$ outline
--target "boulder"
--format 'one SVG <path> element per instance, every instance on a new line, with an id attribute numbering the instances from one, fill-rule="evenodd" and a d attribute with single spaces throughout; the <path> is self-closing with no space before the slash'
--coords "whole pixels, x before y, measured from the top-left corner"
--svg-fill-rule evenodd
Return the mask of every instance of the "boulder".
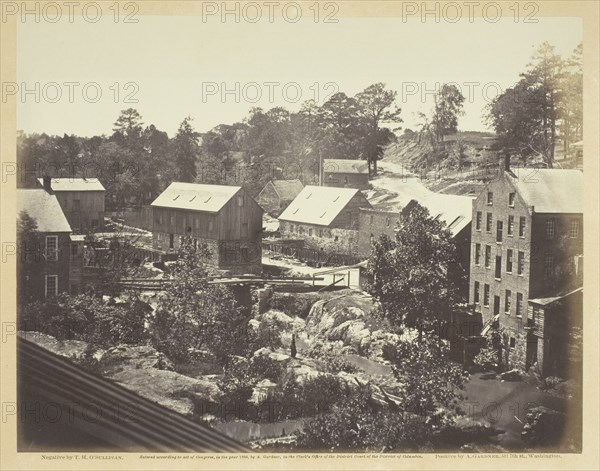
<path id="1" fill-rule="evenodd" d="M 553 410 L 543 406 L 538 406 L 529 409 L 526 415 L 526 422 L 521 433 L 522 440 L 529 446 L 553 446 L 561 443 L 565 431 L 566 417 L 564 413 Z"/>
<path id="2" fill-rule="evenodd" d="M 521 370 L 517 369 L 513 369 L 500 374 L 500 379 L 503 381 L 521 381 L 523 378 L 524 374 Z"/>

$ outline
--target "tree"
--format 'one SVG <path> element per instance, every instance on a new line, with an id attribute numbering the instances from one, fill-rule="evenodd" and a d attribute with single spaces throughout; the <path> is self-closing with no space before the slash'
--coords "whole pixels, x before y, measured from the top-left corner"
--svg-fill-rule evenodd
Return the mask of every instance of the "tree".
<path id="1" fill-rule="evenodd" d="M 449 270 L 456 260 L 456 247 L 451 238 L 451 234 L 445 227 L 443 222 L 430 216 L 427 209 L 416 203 L 406 206 L 396 232 L 396 241 L 383 237 L 376 241 L 367 268 L 370 278 L 369 291 L 381 305 L 383 316 L 397 326 L 404 325 L 417 328 L 421 334 L 425 330 L 439 329 L 458 300 L 458 286 L 453 276 L 449 276 Z"/>
<path id="2" fill-rule="evenodd" d="M 401 110 L 395 104 L 397 92 L 385 89 L 385 84 L 381 83 L 377 83 L 369 86 L 356 96 L 359 111 L 365 130 L 364 153 L 369 166 L 369 170 L 370 174 L 377 174 L 377 161 L 383 156 L 383 148 L 393 139 L 394 135 L 389 129 L 380 127 L 384 123 L 402 123 L 400 116 Z"/>
<path id="3" fill-rule="evenodd" d="M 138 111 L 130 107 L 129 109 L 123 110 L 113 125 L 114 138 L 119 142 L 123 144 L 124 143 L 134 144 L 141 136 L 143 128 L 142 118 Z"/>
<path id="4" fill-rule="evenodd" d="M 453 84 L 443 84 L 440 89 L 435 95 L 434 100 L 435 102 L 431 122 L 433 130 L 437 143 L 443 142 L 444 136 L 457 132 L 458 121 L 458 117 L 464 114 L 463 107 L 464 97 L 457 86 Z"/>
<path id="5" fill-rule="evenodd" d="M 197 250 L 192 247 L 190 241 L 184 241 L 184 245 L 170 275 L 171 282 L 159 302 L 150 328 L 152 340 L 155 347 L 175 363 L 180 365 L 201 358 L 207 353 L 212 355 L 224 364 L 230 355 L 244 354 L 247 350 L 247 316 L 238 305 L 232 293 L 225 285 L 209 284 L 209 273 L 205 263 L 210 254 L 206 246 L 201 246 Z"/>
<path id="6" fill-rule="evenodd" d="M 582 139 L 583 125 L 583 46 L 580 42 L 566 62 L 561 84 L 562 96 L 558 106 L 560 119 L 558 123 L 559 131 L 563 141 L 565 155 L 569 153 L 571 143 Z"/>
<path id="7" fill-rule="evenodd" d="M 18 282 L 19 304 L 23 304 L 32 298 L 33 291 L 26 283 L 26 280 L 39 269 L 39 263 L 35 263 L 42 261 L 42 238 L 38 230 L 37 222 L 25 211 L 21 211 L 18 216 L 17 223 L 17 249 L 18 257 L 17 262 Z"/>
<path id="8" fill-rule="evenodd" d="M 505 150 L 519 153 L 524 159 L 531 155 L 539 155 L 548 167 L 552 167 L 555 159 L 555 150 L 560 128 L 564 139 L 568 139 L 572 131 L 571 122 L 578 130 L 581 115 L 578 103 L 581 99 L 580 77 L 578 71 L 578 50 L 575 51 L 570 62 L 565 62 L 555 51 L 553 46 L 545 42 L 535 52 L 530 63 L 518 82 L 494 99 L 489 105 L 486 112 L 488 121 L 495 129 L 498 136 L 498 144 Z M 571 76 L 564 70 L 571 64 L 573 75 Z"/>
<path id="9" fill-rule="evenodd" d="M 396 411 L 386 410 L 376 405 L 371 398 L 371 392 L 368 387 L 355 388 L 351 393 L 346 395 L 333 406 L 331 413 L 323 414 L 304 420 L 302 429 L 296 433 L 298 448 L 314 451 L 363 452 L 417 451 L 428 447 L 433 430 L 426 424 L 424 419 L 415 415 L 400 413 Z"/>
<path id="10" fill-rule="evenodd" d="M 198 159 L 200 152 L 199 138 L 200 134 L 195 131 L 191 125 L 192 117 L 186 117 L 179 126 L 178 131 L 173 141 L 173 153 L 175 162 L 177 169 L 177 177 L 178 181 L 187 182 L 193 182 L 197 175 L 196 163 Z"/>
<path id="11" fill-rule="evenodd" d="M 429 333 L 424 335 L 420 341 L 400 341 L 394 346 L 393 371 L 399 385 L 393 392 L 402 399 L 402 406 L 406 411 L 429 417 L 435 414 L 442 414 L 439 419 L 452 419 L 459 406 L 459 400 L 463 398 L 459 393 L 468 377 L 460 365 L 449 360 L 450 352 L 445 342 L 436 335 Z"/>

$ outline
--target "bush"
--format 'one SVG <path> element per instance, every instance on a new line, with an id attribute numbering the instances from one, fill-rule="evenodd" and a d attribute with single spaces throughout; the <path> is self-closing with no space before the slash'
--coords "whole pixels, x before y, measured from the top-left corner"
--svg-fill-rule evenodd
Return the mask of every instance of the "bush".
<path id="1" fill-rule="evenodd" d="M 285 371 L 285 367 L 283 363 L 274 359 L 267 355 L 257 355 L 250 360 L 250 371 L 251 375 L 258 379 L 267 379 L 275 383 L 280 381 Z"/>
<path id="2" fill-rule="evenodd" d="M 244 359 L 235 359 L 227 367 L 223 376 L 218 380 L 217 385 L 221 392 L 220 401 L 223 406 L 227 405 L 231 406 L 242 407 L 246 405 L 252 396 L 253 390 L 258 381 L 252 373 L 249 360 Z"/>

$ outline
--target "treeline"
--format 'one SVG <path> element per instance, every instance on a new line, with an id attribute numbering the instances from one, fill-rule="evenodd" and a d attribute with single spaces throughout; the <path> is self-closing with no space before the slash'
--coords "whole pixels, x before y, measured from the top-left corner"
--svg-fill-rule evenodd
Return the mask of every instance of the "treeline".
<path id="1" fill-rule="evenodd" d="M 384 148 L 395 139 L 394 132 L 384 125 L 398 125 L 401 121 L 400 110 L 396 105 L 396 91 L 388 90 L 383 83 L 376 83 L 351 98 L 342 92 L 336 93 L 320 106 L 309 100 L 295 114 L 280 106 L 270 109 L 252 108 L 246 118 L 233 124 L 222 124 L 203 134 L 195 130 L 189 117 L 183 120 L 175 136 L 171 138 L 153 125 L 145 125 L 139 112 L 134 109 L 123 110 L 113 125 L 113 135 L 85 138 L 66 134 L 62 137 L 43 134 L 18 134 L 17 153 L 22 175 L 19 186 L 34 185 L 32 176 L 82 176 L 98 178 L 106 188 L 108 207 L 150 202 L 172 181 L 242 185 L 255 196 L 270 178 L 300 178 L 306 183 L 315 182 L 320 158 L 343 158 L 368 160 L 370 171 L 375 172 Z M 290 168 L 296 169 L 293 176 L 288 173 Z"/>
<path id="2" fill-rule="evenodd" d="M 533 55 L 532 59 L 516 84 L 506 90 L 492 101 L 487 108 L 486 115 L 488 122 L 495 130 L 498 136 L 498 147 L 524 159 L 531 156 L 539 156 L 551 168 L 555 159 L 557 146 L 562 143 L 565 155 L 569 153 L 571 144 L 582 139 L 583 125 L 583 47 L 580 43 L 568 58 L 561 57 L 549 43 L 544 42 Z"/>

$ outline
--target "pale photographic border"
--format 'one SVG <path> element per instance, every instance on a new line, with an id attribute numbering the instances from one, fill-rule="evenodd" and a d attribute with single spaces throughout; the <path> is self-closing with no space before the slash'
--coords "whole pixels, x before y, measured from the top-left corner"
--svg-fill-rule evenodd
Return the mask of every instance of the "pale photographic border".
<path id="1" fill-rule="evenodd" d="M 583 1 L 558 1 L 546 0 L 533 2 L 539 5 L 538 17 L 581 17 L 583 22 L 584 62 L 584 155 L 585 201 L 584 248 L 585 253 L 584 306 L 583 450 L 581 454 L 531 454 L 525 453 L 486 455 L 465 454 L 385 455 L 361 454 L 268 454 L 228 455 L 199 454 L 184 458 L 174 456 L 169 460 L 140 459 L 140 453 L 102 454 L 106 459 L 81 461 L 43 460 L 40 453 L 17 453 L 16 418 L 3 419 L 0 428 L 1 453 L 0 466 L 2 470 L 67 469 L 241 469 L 340 469 L 432 469 L 599 469 L 598 389 L 599 379 L 598 348 L 599 318 L 599 191 L 599 92 L 599 2 L 595 0 Z M 4 326 L 16 321 L 16 257 L 7 255 L 15 241 L 15 200 L 16 178 L 9 178 L 1 187 L 0 229 L 2 245 L 1 284 L 0 289 L 2 332 L 3 338 L 0 344 L 0 389 L 2 404 L 16 402 L 16 335 L 5 335 Z M 0 158 L 2 166 L 16 162 L 16 101 L 14 97 L 1 105 L 0 118 Z M 400 15 L 402 1 L 335 1 L 339 6 L 338 17 L 383 17 Z M 1 68 L 0 77 L 2 82 L 16 81 L 16 18 L 0 25 Z M 180 15 L 200 16 L 200 2 L 184 1 L 138 1 L 140 15 Z M 48 456 L 77 455 L 81 453 L 43 453 Z M 505 6 L 516 0 L 495 0 Z M 95 0 L 100 3 L 113 0 Z"/>

